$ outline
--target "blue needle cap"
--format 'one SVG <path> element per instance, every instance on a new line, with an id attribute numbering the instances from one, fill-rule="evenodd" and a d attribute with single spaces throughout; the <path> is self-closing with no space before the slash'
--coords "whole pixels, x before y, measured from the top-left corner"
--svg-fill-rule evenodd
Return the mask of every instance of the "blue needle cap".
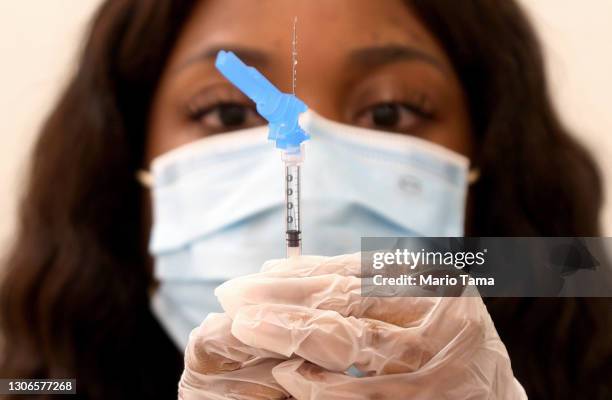
<path id="1" fill-rule="evenodd" d="M 299 115 L 307 110 L 307 106 L 293 94 L 283 93 L 279 90 L 256 69 L 245 64 L 232 52 L 221 50 L 217 55 L 215 66 L 228 80 L 248 97 L 256 103 L 257 112 L 269 122 L 269 134 L 268 139 L 275 141 L 277 147 L 289 153 L 299 153 L 301 143 L 310 137 L 299 125 L 298 120 Z"/>

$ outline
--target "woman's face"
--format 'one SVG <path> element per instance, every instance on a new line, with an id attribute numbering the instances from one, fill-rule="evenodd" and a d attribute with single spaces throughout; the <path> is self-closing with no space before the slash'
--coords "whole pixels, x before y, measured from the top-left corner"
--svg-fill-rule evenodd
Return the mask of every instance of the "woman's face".
<path id="1" fill-rule="evenodd" d="M 357 126 L 417 136 L 442 145 L 470 157 L 473 145 L 466 102 L 459 82 L 442 48 L 405 4 L 398 0 L 292 0 L 209 0 L 199 4 L 186 24 L 169 59 L 153 101 L 146 152 L 148 163 L 157 156 L 179 146 L 210 135 L 259 125 L 265 123 L 255 112 L 254 104 L 230 84 L 214 67 L 215 57 L 219 49 L 232 50 L 246 63 L 255 67 L 284 92 L 291 92 L 291 60 L 293 19 L 297 17 L 298 58 L 296 95 L 312 109 L 330 119 Z"/>

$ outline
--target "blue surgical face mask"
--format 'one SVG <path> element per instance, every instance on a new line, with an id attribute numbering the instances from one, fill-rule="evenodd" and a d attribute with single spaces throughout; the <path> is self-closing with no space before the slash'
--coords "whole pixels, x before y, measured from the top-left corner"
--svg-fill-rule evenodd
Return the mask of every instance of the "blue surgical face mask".
<path id="1" fill-rule="evenodd" d="M 190 330 L 199 325 L 209 312 L 221 311 L 212 290 L 227 279 L 257 272 L 265 260 L 285 257 L 283 166 L 278 151 L 267 140 L 267 127 L 259 127 L 205 138 L 162 155 L 152 163 L 153 191 L 153 226 L 150 250 L 155 257 L 155 274 L 161 285 L 152 301 L 154 311 L 178 346 L 185 348 Z M 302 116 L 301 125 L 313 138 L 305 146 L 305 161 L 302 167 L 302 233 L 304 254 L 335 255 L 359 251 L 361 236 L 461 236 L 463 231 L 468 165 L 466 158 L 443 147 L 411 136 L 363 129 L 326 120 L 310 111 Z"/>

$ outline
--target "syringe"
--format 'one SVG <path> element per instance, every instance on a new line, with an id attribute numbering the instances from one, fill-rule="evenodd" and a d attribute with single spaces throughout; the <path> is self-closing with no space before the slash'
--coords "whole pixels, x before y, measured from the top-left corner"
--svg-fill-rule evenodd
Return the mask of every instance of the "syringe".
<path id="1" fill-rule="evenodd" d="M 300 166 L 304 159 L 304 151 L 302 143 L 309 138 L 308 134 L 301 129 L 298 122 L 299 115 L 307 110 L 306 105 L 293 94 L 283 93 L 279 90 L 254 68 L 246 65 L 232 52 L 220 50 L 217 56 L 215 66 L 228 80 L 248 97 L 255 102 L 258 113 L 269 122 L 269 132 L 268 139 L 274 141 L 277 148 L 281 150 L 281 156 L 285 169 L 285 204 L 287 257 L 301 254 L 300 205 Z"/>

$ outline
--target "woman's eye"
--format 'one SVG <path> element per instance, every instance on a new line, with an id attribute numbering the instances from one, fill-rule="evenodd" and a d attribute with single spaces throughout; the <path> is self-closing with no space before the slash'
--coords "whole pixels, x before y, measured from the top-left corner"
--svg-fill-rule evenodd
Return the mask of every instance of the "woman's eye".
<path id="1" fill-rule="evenodd" d="M 406 132 L 416 127 L 425 115 L 422 111 L 415 110 L 415 108 L 405 104 L 394 102 L 380 103 L 367 108 L 359 113 L 356 119 L 355 124 L 362 127 L 373 129 L 400 132 Z"/>
<path id="2" fill-rule="evenodd" d="M 252 107 L 237 103 L 221 103 L 196 113 L 195 118 L 203 125 L 205 129 L 214 132 L 221 132 L 247 128 L 262 125 L 266 122 Z"/>

